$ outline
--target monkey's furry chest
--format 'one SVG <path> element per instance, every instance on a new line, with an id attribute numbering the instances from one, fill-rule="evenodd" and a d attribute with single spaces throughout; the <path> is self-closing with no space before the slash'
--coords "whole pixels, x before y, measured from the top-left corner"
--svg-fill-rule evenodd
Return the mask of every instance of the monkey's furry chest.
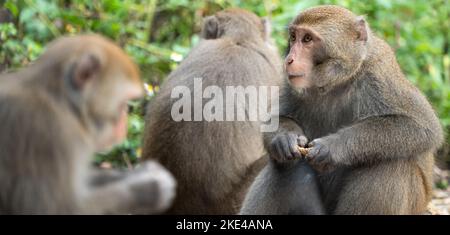
<path id="1" fill-rule="evenodd" d="M 298 120 L 306 136 L 310 139 L 319 138 L 334 133 L 340 129 L 353 123 L 358 120 L 357 110 L 354 109 L 353 101 L 338 99 L 333 100 L 331 99 L 317 99 L 313 101 L 305 100 L 302 104 L 302 108 L 297 111 Z"/>

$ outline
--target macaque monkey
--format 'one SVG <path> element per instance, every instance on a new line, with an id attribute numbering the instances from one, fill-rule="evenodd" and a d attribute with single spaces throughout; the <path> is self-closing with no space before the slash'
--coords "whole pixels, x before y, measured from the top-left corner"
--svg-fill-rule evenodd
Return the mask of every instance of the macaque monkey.
<path id="1" fill-rule="evenodd" d="M 126 54 L 117 46 L 105 38 L 95 35 L 84 35 L 60 38 L 50 44 L 47 50 L 34 64 L 15 73 L 3 75 L 0 79 L 0 214 L 117 214 L 140 213 L 158 213 L 169 207 L 174 196 L 175 182 L 171 174 L 156 162 L 143 162 L 140 167 L 130 172 L 123 172 L 94 169 L 90 166 L 94 152 L 106 151 L 123 140 L 127 133 L 127 101 L 143 96 L 143 88 L 137 68 Z"/>
<path id="2" fill-rule="evenodd" d="M 280 100 L 280 127 L 278 131 L 266 134 L 263 140 L 271 158 L 269 166 L 258 176 L 245 200 L 241 213 L 248 214 L 423 214 L 432 196 L 433 155 L 443 142 L 443 132 L 437 116 L 426 98 L 404 76 L 389 45 L 373 33 L 365 19 L 344 8 L 336 6 L 319 6 L 302 11 L 289 26 L 289 49 L 285 60 L 286 82 Z M 299 148 L 304 147 L 309 150 L 302 155 Z"/>
<path id="3" fill-rule="evenodd" d="M 238 9 L 228 9 L 205 18 L 201 35 L 202 39 L 175 71 L 170 74 L 158 94 L 149 105 L 144 138 L 143 159 L 156 159 L 173 173 L 178 183 L 177 198 L 168 213 L 173 214 L 237 214 L 247 190 L 256 175 L 266 163 L 268 158 L 262 157 L 265 153 L 262 140 L 261 121 L 239 120 L 208 121 L 204 119 L 200 121 L 175 121 L 170 114 L 176 99 L 171 98 L 175 87 L 184 86 L 188 88 L 191 97 L 199 93 L 194 92 L 195 79 L 200 78 L 203 88 L 215 86 L 225 94 L 226 87 L 246 87 L 279 86 L 282 82 L 282 61 L 271 40 L 267 21 L 247 11 Z M 269 106 L 273 99 L 267 99 Z M 220 103 L 210 100 L 214 104 Z"/>

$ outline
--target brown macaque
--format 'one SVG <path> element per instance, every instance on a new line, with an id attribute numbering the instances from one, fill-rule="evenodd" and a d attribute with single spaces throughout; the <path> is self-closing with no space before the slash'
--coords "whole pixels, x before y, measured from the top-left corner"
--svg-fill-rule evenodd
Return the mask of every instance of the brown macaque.
<path id="1" fill-rule="evenodd" d="M 167 213 L 172 214 L 237 214 L 248 188 L 256 175 L 269 159 L 265 158 L 261 128 L 263 122 L 246 120 L 240 121 L 235 118 L 229 121 L 225 120 L 221 121 L 217 120 L 207 121 L 203 118 L 195 122 L 193 115 L 189 115 L 190 120 L 174 120 L 171 114 L 174 104 L 181 99 L 171 97 L 173 91 L 179 86 L 187 87 L 188 91 L 183 96 L 195 97 L 197 94 L 206 92 L 206 88 L 216 87 L 225 94 L 227 85 L 233 87 L 239 86 L 244 87 L 280 86 L 282 82 L 282 62 L 278 53 L 271 43 L 270 32 L 267 28 L 266 21 L 247 11 L 238 9 L 229 9 L 205 18 L 201 34 L 202 39 L 175 71 L 171 73 L 162 86 L 158 94 L 149 104 L 143 146 L 143 159 L 156 159 L 171 171 L 177 180 L 177 197 L 172 208 Z M 223 105 L 216 99 L 203 97 L 203 104 Z M 201 79 L 203 90 L 195 91 L 194 80 Z M 188 107 L 193 114 L 195 103 Z M 271 101 L 268 96 L 268 104 L 270 107 Z M 182 112 L 188 112 L 185 107 Z M 247 108 L 245 115 L 249 115 Z"/>
<path id="2" fill-rule="evenodd" d="M 364 18 L 356 15 L 344 8 L 336 6 L 319 6 L 302 11 L 289 26 L 289 48 L 285 61 L 286 83 L 280 99 L 280 128 L 275 132 L 265 134 L 264 142 L 272 160 L 257 178 L 245 200 L 241 214 L 419 214 L 424 213 L 432 195 L 432 185 L 433 155 L 443 141 L 443 132 L 436 114 L 425 97 L 404 76 L 390 47 L 384 41 L 373 34 Z M 301 156 L 298 146 L 308 148 L 308 154 Z"/>
<path id="3" fill-rule="evenodd" d="M 175 194 L 175 183 L 173 177 L 161 166 L 154 162 L 144 163 L 134 171 L 124 172 L 94 169 L 91 162 L 94 153 L 107 150 L 124 139 L 127 132 L 127 101 L 143 96 L 143 89 L 137 67 L 121 49 L 105 38 L 95 35 L 82 35 L 62 38 L 50 44 L 46 52 L 32 65 L 16 73 L 2 75 L 0 79 L 0 214 L 106 214 L 151 213 L 161 212 L 169 206 Z"/>

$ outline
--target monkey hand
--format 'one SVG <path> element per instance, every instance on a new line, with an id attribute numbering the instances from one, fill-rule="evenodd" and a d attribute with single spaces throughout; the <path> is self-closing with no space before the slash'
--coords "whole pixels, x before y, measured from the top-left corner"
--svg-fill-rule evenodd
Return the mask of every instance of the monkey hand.
<path id="1" fill-rule="evenodd" d="M 275 160 L 279 162 L 283 162 L 287 160 L 300 159 L 302 155 L 301 154 L 297 146 L 305 147 L 309 140 L 304 136 L 298 134 L 294 132 L 284 132 L 276 135 L 272 140 L 270 146 L 269 153 L 271 157 Z"/>
<path id="2" fill-rule="evenodd" d="M 334 168 L 335 163 L 332 154 L 330 150 L 330 145 L 327 140 L 326 138 L 319 138 L 314 140 L 308 144 L 309 150 L 307 155 L 305 156 L 313 168 L 320 172 L 328 171 Z"/>
<path id="3" fill-rule="evenodd" d="M 169 171 L 168 171 L 160 164 L 154 161 L 146 161 L 139 166 L 133 176 L 129 185 L 130 190 L 134 196 L 136 203 L 141 208 L 134 213 L 140 214 L 157 213 L 162 212 L 170 206 L 175 196 L 176 181 Z"/>

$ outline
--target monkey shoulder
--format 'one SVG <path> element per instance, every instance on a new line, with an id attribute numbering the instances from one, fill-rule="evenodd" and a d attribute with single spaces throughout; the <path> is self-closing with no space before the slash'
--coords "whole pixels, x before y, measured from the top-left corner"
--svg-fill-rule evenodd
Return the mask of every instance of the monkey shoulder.
<path id="1" fill-rule="evenodd" d="M 281 63 L 276 60 L 279 58 L 273 58 L 266 53 L 264 49 L 257 51 L 252 47 L 235 43 L 232 39 L 225 38 L 210 40 L 202 40 L 188 55 L 181 63 L 179 67 L 168 76 L 167 83 L 167 87 L 171 88 L 177 85 L 184 85 L 192 88 L 194 79 L 197 78 L 202 78 L 203 86 L 215 85 L 220 86 L 232 86 L 243 85 L 243 86 L 264 84 L 265 85 L 279 85 L 281 82 L 281 72 L 276 70 Z"/>
<path id="2" fill-rule="evenodd" d="M 360 115 L 364 115 L 388 114 L 394 111 L 392 106 L 395 104 L 390 103 L 388 97 L 385 96 L 390 92 L 391 89 L 386 82 L 374 73 L 367 72 L 363 74 L 356 80 L 351 89 L 354 90 L 350 93 L 356 94 L 353 96 L 356 101 L 358 110 L 362 112 Z"/>
<path id="3" fill-rule="evenodd" d="M 395 69 L 393 73 L 382 73 L 375 71 L 367 70 L 355 83 L 355 89 L 356 93 L 355 97 L 357 105 L 356 111 L 358 119 L 362 119 L 373 116 L 395 115 L 399 115 L 410 118 L 421 124 L 425 128 L 436 130 L 440 130 L 439 122 L 435 113 L 425 96 L 410 82 L 399 72 Z"/>

